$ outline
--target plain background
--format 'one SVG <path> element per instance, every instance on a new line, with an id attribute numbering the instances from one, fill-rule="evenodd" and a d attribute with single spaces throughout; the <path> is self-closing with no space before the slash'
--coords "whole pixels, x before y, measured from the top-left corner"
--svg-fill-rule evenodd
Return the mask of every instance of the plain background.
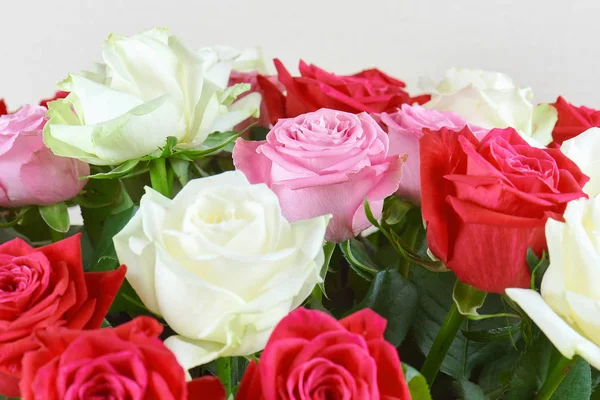
<path id="1" fill-rule="evenodd" d="M 219 44 L 241 48 L 259 45 L 267 58 L 278 57 L 292 70 L 296 70 L 299 58 L 339 74 L 349 73 L 374 66 L 408 83 L 413 89 L 420 76 L 427 75 L 440 78 L 446 69 L 454 66 L 495 70 L 509 74 L 518 85 L 533 87 L 536 102 L 553 101 L 560 93 L 571 102 L 600 108 L 600 97 L 599 0 L 428 0 L 252 0 L 244 1 L 222 0 L 28 0 L 0 0 L 0 94 L 12 110 L 27 102 L 37 102 L 53 93 L 55 83 L 67 75 L 89 67 L 92 62 L 101 60 L 101 44 L 111 31 L 127 35 L 156 26 L 167 26 L 192 47 L 201 47 Z"/>

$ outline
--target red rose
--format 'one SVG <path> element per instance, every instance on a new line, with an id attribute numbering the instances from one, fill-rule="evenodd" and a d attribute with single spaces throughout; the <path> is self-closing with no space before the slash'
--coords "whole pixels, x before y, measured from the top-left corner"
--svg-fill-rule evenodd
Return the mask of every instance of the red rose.
<path id="1" fill-rule="evenodd" d="M 26 354 L 23 360 L 23 377 L 20 384 L 23 400 L 43 399 L 47 400 L 70 399 L 146 399 L 177 400 L 186 399 L 225 400 L 225 391 L 218 379 L 211 377 L 203 377 L 186 384 L 184 371 L 173 354 L 158 337 L 163 329 L 159 322 L 151 318 L 142 316 L 115 328 L 84 331 L 56 328 L 48 329 L 37 333 L 36 338 L 40 344 L 39 349 Z"/>
<path id="2" fill-rule="evenodd" d="M 48 108 L 48 102 L 54 101 L 55 100 L 64 98 L 68 96 L 69 94 L 69 92 L 61 91 L 57 91 L 54 96 L 54 97 L 48 99 L 44 99 L 40 101 L 40 105 L 44 107 Z"/>
<path id="3" fill-rule="evenodd" d="M 553 139 L 555 143 L 561 145 L 564 141 L 574 137 L 593 127 L 600 127 L 600 111 L 583 106 L 577 107 L 569 103 L 561 97 L 559 97 L 553 105 L 557 109 L 558 115 L 558 119 L 556 124 L 552 133 Z"/>
<path id="4" fill-rule="evenodd" d="M 21 373 L 21 362 L 24 352 L 37 349 L 37 345 L 31 334 L 34 331 L 50 327 L 63 326 L 73 329 L 95 329 L 100 327 L 105 316 L 124 279 L 126 270 L 124 266 L 114 271 L 98 273 L 83 273 L 81 257 L 80 235 L 76 235 L 56 243 L 35 249 L 19 238 L 0 245 L 0 393 L 9 397 L 19 396 L 18 384 Z"/>
<path id="5" fill-rule="evenodd" d="M 539 255 L 546 246 L 544 229 L 547 218 L 560 218 L 570 200 L 583 197 L 582 186 L 589 180 L 572 161 L 556 149 L 542 149 L 530 147 L 513 128 L 491 130 L 480 143 L 467 127 L 459 132 L 444 128 L 438 131 L 424 130 L 425 134 L 420 141 L 422 212 L 427 225 L 427 240 L 432 253 L 442 260 L 462 281 L 485 291 L 502 293 L 509 287 L 529 287 L 530 275 L 526 260 L 527 249 L 531 248 Z"/>
<path id="6" fill-rule="evenodd" d="M 339 76 L 325 71 L 313 65 L 309 65 L 301 60 L 299 65 L 300 77 L 292 77 L 280 61 L 276 59 L 274 63 L 278 72 L 278 80 L 284 85 L 287 92 L 286 97 L 279 91 L 274 91 L 272 86 L 265 94 L 265 99 L 271 120 L 273 124 L 280 118 L 288 118 L 325 108 L 354 113 L 366 112 L 370 113 L 391 112 L 395 111 L 401 104 L 427 101 L 430 96 L 423 96 L 412 99 L 404 89 L 405 83 L 395 79 L 376 69 L 369 69 L 353 75 L 345 76 Z"/>
<path id="7" fill-rule="evenodd" d="M 363 309 L 339 321 L 320 311 L 299 308 L 280 321 L 270 337 L 259 363 L 252 362 L 244 375 L 236 400 L 337 399 L 366 399 L 399 400 L 410 399 L 410 394 L 402 372 L 399 358 L 396 349 L 382 337 L 387 321 L 369 309 Z"/>
<path id="8" fill-rule="evenodd" d="M 3 115 L 8 114 L 7 107 L 5 101 L 2 99 L 0 99 L 0 116 Z"/>

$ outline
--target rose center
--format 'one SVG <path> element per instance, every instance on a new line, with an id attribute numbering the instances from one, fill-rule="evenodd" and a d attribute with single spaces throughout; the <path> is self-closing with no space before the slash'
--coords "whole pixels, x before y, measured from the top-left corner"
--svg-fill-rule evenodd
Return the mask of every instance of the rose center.
<path id="1" fill-rule="evenodd" d="M 4 294 L 20 292 L 24 291 L 31 283 L 31 282 L 36 280 L 37 272 L 25 265 L 18 265 L 10 263 L 12 264 L 0 266 L 0 294 Z"/>

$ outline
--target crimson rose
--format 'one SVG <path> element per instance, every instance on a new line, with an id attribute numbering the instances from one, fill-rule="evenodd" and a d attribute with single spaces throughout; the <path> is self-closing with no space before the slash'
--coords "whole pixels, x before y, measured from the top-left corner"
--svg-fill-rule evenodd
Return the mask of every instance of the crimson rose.
<path id="1" fill-rule="evenodd" d="M 600 111 L 589 108 L 584 106 L 578 107 L 568 103 L 564 98 L 559 97 L 553 105 L 556 109 L 558 113 L 558 119 L 553 131 L 552 135 L 554 142 L 559 145 L 565 141 L 574 137 L 593 127 L 600 127 Z"/>
<path id="2" fill-rule="evenodd" d="M 376 69 L 368 69 L 353 75 L 341 76 L 330 73 L 314 65 L 309 65 L 301 60 L 299 65 L 300 77 L 292 77 L 280 61 L 274 60 L 278 75 L 279 82 L 284 86 L 287 92 L 285 96 L 271 84 L 264 82 L 263 87 L 265 88 L 264 97 L 272 124 L 276 123 L 278 119 L 292 117 L 326 108 L 354 113 L 365 112 L 369 113 L 394 112 L 401 104 L 418 102 L 423 103 L 429 100 L 429 96 L 421 96 L 417 98 L 413 98 L 404 90 L 405 86 L 404 82 L 391 77 Z"/>
<path id="3" fill-rule="evenodd" d="M 68 96 L 69 94 L 69 92 L 61 91 L 57 91 L 54 96 L 54 97 L 46 99 L 41 100 L 40 103 L 41 106 L 48 108 L 48 104 L 49 102 L 64 98 Z"/>
<path id="4" fill-rule="evenodd" d="M 374 399 L 397 400 L 411 399 L 401 366 L 397 351 L 394 346 L 386 341 L 383 336 L 387 321 L 369 309 L 363 309 L 339 321 L 320 311 L 299 308 L 280 321 L 270 337 L 259 363 L 252 362 L 245 373 L 236 400 Z"/>
<path id="5" fill-rule="evenodd" d="M 485 291 L 503 293 L 507 287 L 530 287 L 530 274 L 526 262 L 526 249 L 531 248 L 539 255 L 546 248 L 545 223 L 548 218 L 560 219 L 568 201 L 585 196 L 581 188 L 589 179 L 574 163 L 557 149 L 542 149 L 529 146 L 513 128 L 491 130 L 480 143 L 468 127 L 459 132 L 444 128 L 438 131 L 424 130 L 425 134 L 420 141 L 422 212 L 427 225 L 427 240 L 432 253 L 440 259 L 463 281 Z"/>
<path id="6" fill-rule="evenodd" d="M 94 273 L 83 273 L 81 257 L 80 235 L 76 235 L 56 243 L 35 249 L 19 238 L 0 245 L 0 393 L 9 397 L 19 396 L 18 384 L 21 374 L 21 361 L 24 354 L 38 347 L 31 332 L 51 327 L 63 326 L 73 329 L 95 329 L 100 327 L 105 316 L 124 279 L 126 269 L 124 265 L 115 271 Z"/>
<path id="7" fill-rule="evenodd" d="M 44 399 L 48 400 L 69 399 L 105 399 L 124 400 L 129 399 L 148 400 L 152 399 L 171 400 L 193 399 L 208 400 L 225 400 L 225 391 L 219 380 L 213 377 L 202 377 L 186 384 L 184 371 L 173 354 L 158 337 L 163 329 L 159 322 L 149 317 L 140 317 L 117 327 L 97 330 L 83 331 L 60 328 L 53 328 L 38 332 L 35 337 L 40 344 L 38 350 L 28 353 L 23 360 L 23 377 L 20 384 L 23 400 Z"/>

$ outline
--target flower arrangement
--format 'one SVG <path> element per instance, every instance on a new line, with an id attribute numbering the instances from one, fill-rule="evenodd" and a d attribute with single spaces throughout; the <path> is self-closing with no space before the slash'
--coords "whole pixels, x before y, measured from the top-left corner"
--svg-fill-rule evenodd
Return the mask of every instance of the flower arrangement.
<path id="1" fill-rule="evenodd" d="M 267 400 L 318 399 L 344 400 L 467 399 L 588 399 L 597 397 L 600 362 L 600 110 L 574 106 L 561 97 L 551 104 L 535 104 L 531 89 L 518 87 L 503 73 L 451 68 L 440 82 L 423 78 L 419 95 L 408 94 L 403 82 L 375 68 L 341 76 L 301 61 L 296 77 L 277 59 L 273 76 L 259 51 L 216 47 L 193 50 L 166 29 L 154 29 L 129 37 L 111 34 L 102 49 L 103 64 L 63 79 L 54 98 L 13 110 L 0 99 L 0 396 L 28 399 L 146 399 Z"/>

